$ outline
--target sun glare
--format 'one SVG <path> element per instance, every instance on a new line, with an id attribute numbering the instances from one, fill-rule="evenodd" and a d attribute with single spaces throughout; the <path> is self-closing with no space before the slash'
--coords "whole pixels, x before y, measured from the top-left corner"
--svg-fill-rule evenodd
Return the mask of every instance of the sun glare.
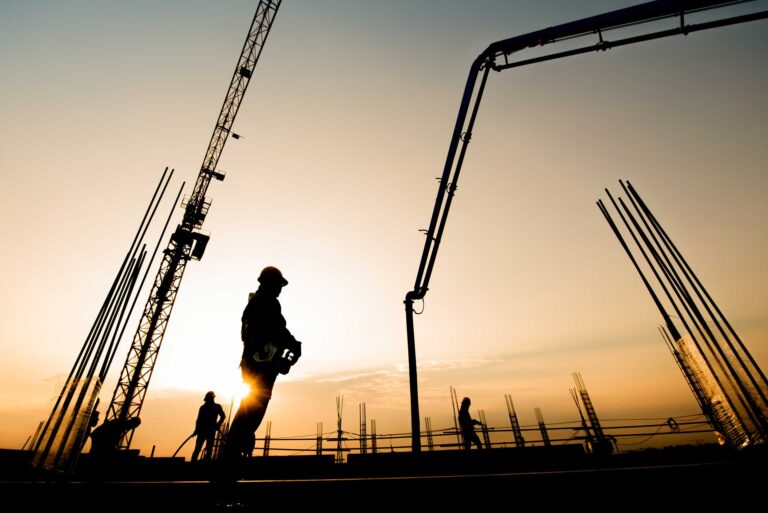
<path id="1" fill-rule="evenodd" d="M 250 387 L 247 383 L 241 382 L 234 390 L 232 395 L 233 401 L 235 407 L 239 406 L 240 401 L 250 393 Z"/>
<path id="2" fill-rule="evenodd" d="M 222 373 L 212 373 L 209 368 L 206 373 L 194 372 L 178 375 L 166 376 L 165 380 L 161 380 L 157 383 L 162 387 L 187 390 L 200 393 L 200 397 L 208 391 L 213 391 L 216 396 L 215 401 L 227 409 L 231 403 L 234 412 L 236 411 L 242 399 L 250 393 L 249 385 L 243 382 L 239 371 Z"/>
<path id="3" fill-rule="evenodd" d="M 237 410 L 242 399 L 250 393 L 250 386 L 242 381 L 238 373 L 237 377 L 233 376 L 218 381 L 216 385 L 212 388 L 217 395 L 216 402 L 227 408 L 231 403 L 233 412 Z"/>

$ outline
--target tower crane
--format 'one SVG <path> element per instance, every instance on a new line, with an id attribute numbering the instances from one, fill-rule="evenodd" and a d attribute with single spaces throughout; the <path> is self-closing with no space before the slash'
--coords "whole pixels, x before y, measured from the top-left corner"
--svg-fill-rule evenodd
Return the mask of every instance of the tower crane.
<path id="1" fill-rule="evenodd" d="M 420 452 L 421 447 L 414 323 L 414 302 L 423 299 L 426 295 L 450 209 L 488 76 L 491 70 L 498 72 L 517 67 L 592 52 L 603 51 L 627 45 L 680 34 L 686 35 L 692 32 L 768 18 L 768 11 L 764 10 L 743 15 L 723 18 L 692 25 L 686 23 L 686 15 L 705 10 L 725 7 L 745 2 L 747 0 L 656 0 L 510 38 L 493 43 L 474 60 L 471 66 L 441 177 L 436 199 L 416 277 L 414 288 L 406 294 L 405 299 L 411 406 L 412 452 Z M 605 39 L 605 32 L 632 26 L 637 26 L 667 18 L 679 18 L 678 27 L 612 40 Z M 527 49 L 553 45 L 589 37 L 598 38 L 595 43 L 526 59 L 515 60 L 510 57 Z"/>
<path id="2" fill-rule="evenodd" d="M 118 420 L 125 421 L 139 416 L 187 263 L 191 260 L 201 260 L 210 237 L 200 231 L 212 202 L 205 196 L 212 179 L 223 181 L 226 174 L 216 169 L 220 157 L 247 89 L 282 0 L 260 0 L 222 106 L 191 195 L 181 204 L 184 209 L 183 219 L 171 236 L 135 334 L 106 415 L 106 421 Z M 129 429 L 122 437 L 119 443 L 119 448 L 129 448 L 134 431 Z"/>

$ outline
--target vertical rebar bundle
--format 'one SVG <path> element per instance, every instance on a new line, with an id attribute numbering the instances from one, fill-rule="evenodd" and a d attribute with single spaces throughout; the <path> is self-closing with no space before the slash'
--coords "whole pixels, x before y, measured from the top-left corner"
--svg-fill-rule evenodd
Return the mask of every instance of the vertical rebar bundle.
<path id="1" fill-rule="evenodd" d="M 551 444 L 544 419 L 540 408 L 537 407 L 533 410 L 535 411 L 535 415 L 537 419 L 538 425 L 542 438 L 542 440 L 545 446 L 551 446 Z"/>
<path id="2" fill-rule="evenodd" d="M 723 443 L 727 442 L 736 447 L 741 447 L 748 444 L 748 435 L 738 417 L 731 407 L 718 383 L 705 366 L 698 362 L 686 339 L 681 339 L 676 346 L 662 327 L 661 332 L 676 361 L 709 423 L 713 428 L 719 441 Z"/>
<path id="3" fill-rule="evenodd" d="M 462 447 L 462 438 L 461 433 L 458 422 L 458 416 L 457 416 L 459 409 L 457 394 L 455 388 L 451 385 L 450 389 L 452 405 L 454 426 L 457 439 L 457 444 Z"/>
<path id="4" fill-rule="evenodd" d="M 576 389 L 580 397 L 589 421 L 593 439 L 592 452 L 596 454 L 609 454 L 613 451 L 613 447 L 611 443 L 605 435 L 582 377 L 579 372 L 574 372 L 573 377 L 576 384 Z M 579 411 L 581 416 L 581 407 Z"/>
<path id="5" fill-rule="evenodd" d="M 371 450 L 372 454 L 376 454 L 377 452 L 377 440 L 376 423 L 375 419 L 371 419 Z"/>
<path id="6" fill-rule="evenodd" d="M 425 426 L 427 433 L 427 439 L 428 451 L 434 451 L 434 440 L 431 422 L 431 417 L 425 417 Z"/>
<path id="7" fill-rule="evenodd" d="M 511 394 L 505 394 L 505 400 L 507 408 L 511 426 L 515 439 L 515 443 L 517 447 L 525 447 L 525 441 L 523 437 L 519 422 L 512 399 Z"/>
<path id="8" fill-rule="evenodd" d="M 359 403 L 360 429 L 360 454 L 367 454 L 367 444 L 366 427 L 367 423 L 366 414 L 366 407 L 365 403 Z"/>
<path id="9" fill-rule="evenodd" d="M 33 464 L 40 468 L 53 468 L 68 471 L 72 470 L 92 428 L 98 419 L 96 408 L 101 388 L 148 272 L 171 217 L 170 213 L 152 255 L 148 260 L 146 246 L 143 241 L 166 190 L 174 171 L 166 168 L 163 173 L 112 284 L 48 418 L 35 440 Z M 181 188 L 174 202 L 174 208 L 181 193 Z M 138 281 L 143 268 L 144 278 Z"/>
<path id="10" fill-rule="evenodd" d="M 21 450 L 24 450 L 28 444 L 29 449 L 33 449 L 37 442 L 39 436 L 42 430 L 45 421 L 40 421 L 37 427 L 35 432 Z"/>
<path id="11" fill-rule="evenodd" d="M 580 418 L 581 428 L 584 433 L 584 437 L 585 445 L 587 453 L 591 453 L 594 446 L 594 439 L 592 435 L 589 427 L 583 414 L 583 411 L 579 399 L 577 388 L 573 388 L 568 390 L 577 408 Z"/>
<path id="12" fill-rule="evenodd" d="M 229 431 L 230 423 L 231 425 L 232 412 L 234 408 L 234 398 L 231 398 L 229 403 L 224 409 L 226 419 L 216 432 L 215 434 L 212 458 L 213 461 L 217 461 L 219 458 Z"/>
<path id="13" fill-rule="evenodd" d="M 708 421 L 725 443 L 737 448 L 764 443 L 768 434 L 768 380 L 741 339 L 675 244 L 634 187 L 629 182 L 619 181 L 628 201 L 619 197 L 617 202 L 606 188 L 606 194 L 623 224 L 623 232 L 615 223 L 601 199 L 596 203 L 636 269 L 664 320 L 665 340 Z M 623 234 L 627 233 L 634 242 L 635 251 L 631 250 Z M 671 310 L 682 326 L 682 335 L 672 320 Z M 644 262 L 644 267 L 653 276 L 653 280 L 647 279 L 640 262 Z"/>
<path id="14" fill-rule="evenodd" d="M 264 440 L 264 444 L 263 455 L 265 457 L 269 456 L 269 452 L 271 439 L 271 432 L 272 422 L 268 421 L 267 423 L 265 436 Z"/>
<path id="15" fill-rule="evenodd" d="M 323 423 L 318 421 L 317 425 L 316 448 L 316 455 L 321 456 L 323 452 Z"/>
<path id="16" fill-rule="evenodd" d="M 491 442 L 490 437 L 489 430 L 484 410 L 479 410 L 479 416 L 481 424 L 481 431 L 483 436 L 485 448 L 487 449 L 491 449 Z"/>
<path id="17" fill-rule="evenodd" d="M 341 395 L 336 397 L 337 411 L 337 446 L 335 462 L 338 463 L 343 463 L 343 449 L 342 445 L 343 437 L 342 423 L 343 403 L 343 395 Z"/>

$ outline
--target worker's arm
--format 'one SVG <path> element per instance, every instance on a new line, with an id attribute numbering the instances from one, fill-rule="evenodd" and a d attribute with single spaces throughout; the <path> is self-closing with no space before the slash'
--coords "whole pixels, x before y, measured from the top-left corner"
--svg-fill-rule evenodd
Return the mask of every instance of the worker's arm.
<path id="1" fill-rule="evenodd" d="M 302 354 L 301 348 L 301 344 L 291 333 L 288 329 L 286 321 L 282 314 L 280 303 L 276 300 L 270 304 L 271 308 L 268 310 L 269 314 L 269 330 L 271 334 L 271 339 L 275 341 L 278 345 L 286 349 L 292 353 L 291 361 L 295 364 Z"/>

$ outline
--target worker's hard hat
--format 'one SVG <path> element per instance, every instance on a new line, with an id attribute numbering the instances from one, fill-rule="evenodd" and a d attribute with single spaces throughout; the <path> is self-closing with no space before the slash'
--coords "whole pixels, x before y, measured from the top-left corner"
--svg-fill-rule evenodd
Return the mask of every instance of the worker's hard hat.
<path id="1" fill-rule="evenodd" d="M 462 404 L 467 403 L 471 403 L 470 398 L 468 397 L 464 397 L 462 401 Z"/>
<path id="2" fill-rule="evenodd" d="M 215 393 L 212 391 L 210 391 L 205 394 L 204 400 L 211 400 L 215 399 Z"/>
<path id="3" fill-rule="evenodd" d="M 289 283 L 283 276 L 281 272 L 278 268 L 271 266 L 267 266 L 262 270 L 260 275 L 258 281 L 263 284 L 280 284 L 281 286 L 285 286 Z"/>

